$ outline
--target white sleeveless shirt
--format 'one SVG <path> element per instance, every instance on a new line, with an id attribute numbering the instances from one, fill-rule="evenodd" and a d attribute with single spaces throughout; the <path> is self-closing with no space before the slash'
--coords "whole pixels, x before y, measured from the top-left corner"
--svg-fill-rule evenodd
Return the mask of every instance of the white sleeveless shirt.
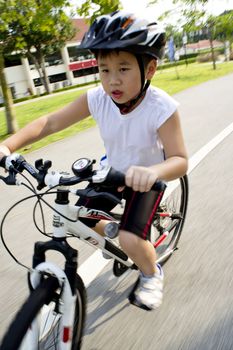
<path id="1" fill-rule="evenodd" d="M 164 160 L 163 152 L 163 148 L 157 132 L 159 128 L 177 109 L 178 103 L 164 91 L 155 87 L 149 87 L 143 100 L 132 112 L 122 115 L 117 107 L 101 86 L 88 90 L 87 94 L 89 110 L 99 126 L 100 133 L 103 140 L 106 151 L 108 162 L 115 169 L 125 173 L 131 165 L 148 166 L 160 163 Z"/>

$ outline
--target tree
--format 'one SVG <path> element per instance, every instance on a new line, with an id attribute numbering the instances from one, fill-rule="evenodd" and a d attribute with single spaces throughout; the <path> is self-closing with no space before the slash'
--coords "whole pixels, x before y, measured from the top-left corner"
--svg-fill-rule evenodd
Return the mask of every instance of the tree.
<path id="1" fill-rule="evenodd" d="M 205 28 L 207 30 L 208 36 L 210 43 L 214 70 L 215 68 L 215 64 L 214 53 L 213 40 L 217 38 L 223 39 L 225 41 L 229 41 L 230 45 L 230 49 L 232 47 L 233 37 L 233 10 L 228 11 L 224 11 L 223 13 L 218 16 L 213 16 L 207 13 L 206 6 L 210 0 L 173 0 L 174 3 L 181 3 L 185 5 L 190 9 L 191 9 L 197 13 L 201 14 L 202 20 L 199 19 L 199 26 L 202 21 L 202 28 Z M 190 13 L 188 17 L 190 20 L 193 14 Z M 195 13 L 192 19 L 195 20 Z"/>
<path id="2" fill-rule="evenodd" d="M 7 83 L 4 71 L 5 66 L 4 65 L 4 57 L 2 47 L 0 50 L 0 80 L 3 97 L 4 104 L 5 108 L 5 112 L 7 129 L 7 134 L 11 134 L 17 131 L 18 130 L 18 126 L 16 117 L 15 112 L 13 108 L 13 104 L 12 95 Z"/>
<path id="3" fill-rule="evenodd" d="M 39 73 L 41 79 L 49 93 L 49 84 L 44 63 L 44 56 L 55 51 L 64 45 L 66 41 L 73 37 L 75 30 L 70 19 L 63 10 L 71 4 L 68 0 L 0 0 L 0 80 L 4 101 L 7 126 L 7 134 L 14 133 L 18 128 L 15 114 L 13 110 L 13 105 L 11 93 L 7 85 L 4 68 L 4 56 L 15 52 L 19 52 L 27 56 L 32 58 Z"/>
<path id="4" fill-rule="evenodd" d="M 77 9 L 77 13 L 81 16 L 83 16 L 90 19 L 91 24 L 93 22 L 95 18 L 101 15 L 113 12 L 117 10 L 121 9 L 122 6 L 120 1 L 118 0 L 85 0 L 83 4 L 79 7 Z"/>
<path id="5" fill-rule="evenodd" d="M 208 38 L 210 43 L 211 53 L 213 64 L 213 69 L 216 69 L 215 55 L 213 41 L 216 36 L 216 27 L 218 20 L 218 18 L 209 14 L 208 14 L 207 10 L 205 6 L 208 2 L 208 0 L 173 0 L 173 4 L 180 4 L 179 10 L 180 14 L 180 23 L 182 26 L 185 33 L 191 33 L 205 29 L 208 34 Z"/>
<path id="6" fill-rule="evenodd" d="M 14 29 L 16 36 L 21 36 L 24 46 L 23 52 L 28 58 L 32 60 L 39 74 L 41 80 L 45 88 L 46 92 L 50 93 L 49 84 L 49 80 L 46 73 L 44 57 L 56 51 L 65 45 L 66 41 L 70 40 L 75 35 L 75 30 L 71 20 L 65 13 L 65 7 L 70 6 L 70 2 L 66 0 L 17 0 L 17 3 L 21 5 L 19 11 L 27 18 L 27 22 L 18 22 Z"/>
<path id="7" fill-rule="evenodd" d="M 14 0 L 10 0 L 4 1 L 5 0 L 0 0 L 0 11 L 1 15 L 0 20 L 0 80 L 3 97 L 4 101 L 6 121 L 7 127 L 7 133 L 10 134 L 16 132 L 18 128 L 16 117 L 13 107 L 12 97 L 11 92 L 7 84 L 6 78 L 5 74 L 4 55 L 10 53 L 14 50 L 21 47 L 21 42 L 20 38 L 16 38 L 13 34 L 12 29 L 12 25 L 13 21 L 20 20 L 20 16 L 16 9 L 16 4 Z"/>
<path id="8" fill-rule="evenodd" d="M 227 41 L 228 40 L 230 44 L 230 48 L 232 48 L 233 36 L 233 10 L 229 11 L 226 11 L 220 15 L 218 16 L 218 20 L 216 24 L 216 36 L 219 37 L 225 41 Z"/>

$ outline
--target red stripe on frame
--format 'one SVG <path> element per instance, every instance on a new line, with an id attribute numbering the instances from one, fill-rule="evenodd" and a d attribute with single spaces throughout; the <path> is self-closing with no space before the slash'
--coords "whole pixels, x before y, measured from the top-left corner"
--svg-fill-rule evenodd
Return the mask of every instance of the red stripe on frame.
<path id="1" fill-rule="evenodd" d="M 148 222 L 147 222 L 143 232 L 142 238 L 145 239 L 147 238 L 147 234 L 149 229 L 155 213 L 157 209 L 163 194 L 163 192 L 161 192 L 158 196 L 158 197 L 155 204 L 149 219 Z"/>
<path id="2" fill-rule="evenodd" d="M 155 248 L 159 246 L 164 239 L 168 236 L 169 232 L 170 231 L 167 231 L 164 233 L 163 234 L 154 244 L 154 246 Z"/>
<path id="3" fill-rule="evenodd" d="M 63 330 L 63 342 L 66 343 L 69 341 L 70 335 L 70 327 L 64 327 Z"/>
<path id="4" fill-rule="evenodd" d="M 125 214 L 125 218 L 123 223 L 121 223 L 121 228 L 124 228 L 126 221 L 128 217 L 128 213 L 133 202 L 134 198 L 136 194 L 136 192 L 133 192 L 133 194 L 130 202 L 128 206 L 127 211 Z"/>

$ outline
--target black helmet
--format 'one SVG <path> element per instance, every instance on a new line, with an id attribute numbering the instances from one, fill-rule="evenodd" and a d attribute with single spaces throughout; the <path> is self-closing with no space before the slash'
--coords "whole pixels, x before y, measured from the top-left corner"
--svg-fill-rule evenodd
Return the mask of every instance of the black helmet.
<path id="1" fill-rule="evenodd" d="M 112 50 L 117 49 L 122 49 L 137 54 L 146 54 L 160 59 L 163 57 L 165 45 L 165 32 L 163 28 L 155 22 L 152 23 L 145 19 L 136 18 L 132 13 L 121 11 L 117 11 L 110 14 L 99 16 L 93 23 L 83 38 L 80 47 L 93 51 L 101 49 L 108 49 Z"/>

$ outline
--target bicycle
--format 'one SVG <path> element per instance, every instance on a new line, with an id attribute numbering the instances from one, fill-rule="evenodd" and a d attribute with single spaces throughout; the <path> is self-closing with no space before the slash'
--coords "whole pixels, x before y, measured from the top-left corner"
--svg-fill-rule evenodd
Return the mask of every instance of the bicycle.
<path id="1" fill-rule="evenodd" d="M 113 258 L 113 274 L 119 278 L 127 269 L 138 269 L 135 265 L 122 250 L 115 241 L 98 234 L 78 219 L 82 217 L 108 220 L 110 225 L 120 220 L 122 215 L 113 211 L 109 213 L 94 209 L 88 209 L 83 206 L 71 205 L 69 201 L 69 195 L 89 197 L 101 197 L 113 201 L 116 205 L 122 203 L 116 196 L 106 192 L 98 192 L 98 188 L 93 187 L 83 189 L 69 188 L 79 183 L 86 181 L 97 185 L 114 186 L 118 187 L 125 184 L 124 175 L 109 167 L 93 170 L 94 161 L 83 157 L 72 164 L 73 175 L 49 170 L 53 162 L 40 159 L 35 162 L 35 167 L 30 164 L 20 155 L 12 155 L 1 160 L 0 166 L 8 169 L 8 174 L 0 177 L 7 185 L 24 185 L 33 193 L 19 201 L 8 210 L 2 220 L 0 231 L 2 241 L 8 252 L 15 261 L 19 263 L 6 245 L 3 235 L 3 224 L 8 214 L 17 204 L 30 198 L 36 198 L 33 214 L 34 222 L 38 230 L 49 238 L 46 242 L 35 242 L 32 268 L 28 269 L 28 283 L 30 294 L 15 317 L 4 336 L 0 348 L 2 350 L 23 350 L 46 349 L 73 350 L 80 349 L 82 344 L 82 337 L 86 313 L 86 293 L 84 284 L 81 278 L 77 273 L 77 250 L 71 247 L 67 241 L 68 237 L 75 237 L 101 250 Z M 158 192 L 158 206 L 151 229 L 150 239 L 153 243 L 158 255 L 158 262 L 163 263 L 168 260 L 177 247 L 184 223 L 188 200 L 188 182 L 186 175 L 179 180 L 179 185 L 168 198 L 161 201 L 167 184 L 158 181 L 152 188 Z M 54 211 L 53 218 L 53 233 L 49 234 L 40 229 L 37 224 L 35 217 L 36 207 L 40 207 L 43 217 L 42 202 Z M 65 258 L 65 263 L 63 269 L 51 262 L 46 261 L 46 252 L 51 250 L 59 251 Z M 37 181 L 37 190 L 27 177 L 23 174 L 24 170 Z M 54 206 L 50 205 L 43 197 L 55 194 Z M 28 184 L 18 179 L 19 175 L 28 180 Z M 133 304 L 133 293 L 128 298 Z M 41 192 L 47 185 L 48 191 Z"/>

